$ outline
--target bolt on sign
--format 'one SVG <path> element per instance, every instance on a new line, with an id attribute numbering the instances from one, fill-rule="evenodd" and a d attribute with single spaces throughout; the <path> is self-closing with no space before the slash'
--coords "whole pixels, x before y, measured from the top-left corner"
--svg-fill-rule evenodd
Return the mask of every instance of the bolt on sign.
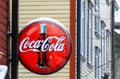
<path id="1" fill-rule="evenodd" d="M 68 61 L 71 54 L 72 45 L 71 40 L 71 38 L 68 32 L 63 24 L 56 20 L 48 18 L 40 18 L 36 19 L 27 23 L 21 31 L 19 35 L 19 58 L 22 64 L 29 70 L 35 73 L 44 75 L 54 73 L 64 67 L 65 65 Z"/>

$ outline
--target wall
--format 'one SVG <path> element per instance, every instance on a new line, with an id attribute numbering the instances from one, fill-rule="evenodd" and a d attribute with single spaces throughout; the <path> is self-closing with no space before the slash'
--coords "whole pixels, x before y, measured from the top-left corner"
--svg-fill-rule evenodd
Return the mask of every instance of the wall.
<path id="1" fill-rule="evenodd" d="M 7 58 L 6 60 L 7 56 L 7 35 L 8 21 L 8 9 L 9 11 L 8 6 L 8 0 L 0 0 L 0 64 L 7 64 Z"/>
<path id="2" fill-rule="evenodd" d="M 42 17 L 46 17 L 55 19 L 63 23 L 68 29 L 69 31 L 70 25 L 70 1 L 68 0 L 19 0 L 19 29 L 21 30 L 26 23 L 34 19 Z M 57 73 L 45 76 L 46 75 L 38 75 L 30 72 L 26 69 L 19 63 L 19 79 L 49 79 L 47 78 L 52 79 L 69 79 L 69 61 L 68 63 L 64 68 L 57 72 Z"/>

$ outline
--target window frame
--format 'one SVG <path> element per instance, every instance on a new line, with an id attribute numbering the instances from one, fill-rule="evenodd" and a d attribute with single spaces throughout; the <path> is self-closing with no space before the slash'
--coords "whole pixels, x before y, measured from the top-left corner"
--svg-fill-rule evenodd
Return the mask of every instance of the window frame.
<path id="1" fill-rule="evenodd" d="M 108 63 L 110 60 L 110 52 L 112 52 L 108 49 L 110 49 L 110 32 L 107 28 L 106 33 L 106 64 L 107 62 L 106 67 L 106 73 L 109 73 L 110 63 Z"/>
<path id="2" fill-rule="evenodd" d="M 95 79 L 99 79 L 99 70 L 100 72 L 99 65 L 100 63 L 99 62 L 100 58 L 99 53 L 100 55 L 100 51 L 99 47 L 96 46 L 95 49 Z"/>
<path id="3" fill-rule="evenodd" d="M 93 6 L 92 2 L 89 1 L 88 6 L 88 48 L 87 61 L 88 66 L 91 70 L 93 68 L 92 55 L 93 55 L 92 50 L 92 23 L 93 25 L 92 21 L 93 17 L 92 18 L 93 12 L 92 14 L 93 10 Z"/>
<path id="4" fill-rule="evenodd" d="M 105 37 L 105 29 L 106 25 L 104 21 L 102 19 L 101 22 L 101 64 L 104 65 L 105 63 L 105 40 L 106 42 Z M 102 66 L 101 69 L 101 74 L 103 78 L 104 76 L 105 70 L 105 66 Z"/>
<path id="5" fill-rule="evenodd" d="M 95 15 L 95 35 L 99 40 L 100 34 L 100 26 L 99 23 L 100 25 L 99 20 L 100 20 L 99 15 L 99 9 L 100 11 L 99 4 L 100 0 L 95 0 L 95 13 L 96 11 L 97 15 Z"/>
<path id="6" fill-rule="evenodd" d="M 80 46 L 81 44 L 80 48 L 81 60 L 83 61 L 87 60 L 85 58 L 85 0 L 81 0 L 81 9 L 80 7 L 81 11 L 81 12 L 80 16 L 81 14 L 80 22 Z"/>

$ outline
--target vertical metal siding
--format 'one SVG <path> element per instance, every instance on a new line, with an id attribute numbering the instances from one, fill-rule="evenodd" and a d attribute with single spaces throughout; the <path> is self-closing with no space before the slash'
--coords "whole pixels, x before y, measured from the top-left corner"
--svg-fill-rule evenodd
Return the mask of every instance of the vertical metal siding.
<path id="1" fill-rule="evenodd" d="M 69 31 L 70 25 L 70 1 L 68 0 L 19 0 L 19 26 L 20 30 L 23 28 L 24 24 L 25 24 L 30 21 L 37 18 L 44 17 L 52 18 L 57 20 L 63 23 L 68 29 Z M 69 61 L 68 63 L 64 68 L 57 72 L 53 74 L 45 76 L 46 75 L 38 75 L 31 72 L 30 72 L 26 69 L 19 63 L 19 79 L 69 79 Z"/>

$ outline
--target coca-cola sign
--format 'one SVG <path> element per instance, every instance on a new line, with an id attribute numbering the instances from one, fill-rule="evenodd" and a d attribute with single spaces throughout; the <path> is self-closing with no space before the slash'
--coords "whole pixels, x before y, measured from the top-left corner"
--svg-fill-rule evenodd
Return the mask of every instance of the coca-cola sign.
<path id="1" fill-rule="evenodd" d="M 71 43 L 71 39 L 69 34 L 64 25 L 58 21 L 54 20 L 55 19 L 45 18 L 41 18 L 28 22 L 21 31 L 19 35 L 19 58 L 22 64 L 29 70 L 38 74 L 44 74 L 42 75 L 54 73 L 55 72 L 61 69 L 66 64 L 69 59 L 71 52 L 72 47 Z"/>

